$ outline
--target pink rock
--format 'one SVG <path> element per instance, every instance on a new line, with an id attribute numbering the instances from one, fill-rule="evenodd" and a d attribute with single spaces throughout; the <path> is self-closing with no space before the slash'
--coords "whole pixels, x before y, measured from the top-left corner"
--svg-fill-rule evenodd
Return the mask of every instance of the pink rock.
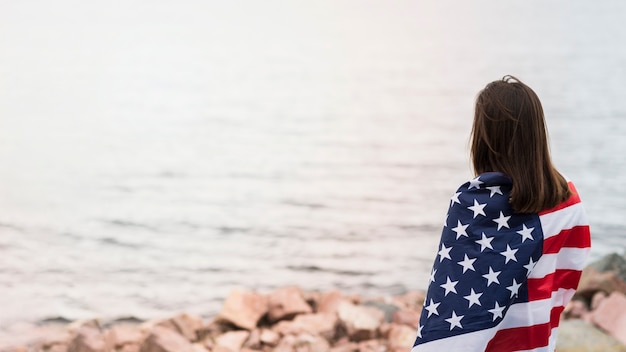
<path id="1" fill-rule="evenodd" d="M 591 320 L 598 326 L 606 331 L 618 340 L 625 344 L 626 344 L 626 297 L 623 293 L 617 292 L 613 292 L 599 304 L 598 308 L 591 314 Z"/>
<path id="2" fill-rule="evenodd" d="M 47 352 L 68 352 L 68 346 L 64 344 L 56 344 L 52 346 L 45 350 Z M 25 351 L 27 351 L 26 349 Z"/>
<path id="3" fill-rule="evenodd" d="M 262 329 L 261 332 L 260 337 L 260 341 L 265 344 L 271 346 L 276 346 L 280 340 L 280 334 L 274 331 L 267 329 Z"/>
<path id="4" fill-rule="evenodd" d="M 248 338 L 245 342 L 243 347 L 245 348 L 252 349 L 260 349 L 262 344 L 261 339 L 261 329 L 257 328 L 250 332 L 250 334 Z"/>
<path id="5" fill-rule="evenodd" d="M 219 336 L 215 340 L 215 345 L 228 348 L 232 351 L 236 352 L 240 351 L 244 343 L 248 338 L 250 336 L 250 332 L 241 330 L 237 331 L 233 331 L 227 332 Z"/>
<path id="6" fill-rule="evenodd" d="M 276 290 L 269 294 L 268 299 L 269 320 L 274 322 L 283 319 L 289 319 L 298 314 L 307 313 L 311 313 L 312 309 L 311 308 L 304 299 L 301 289 L 297 287 L 284 287 Z"/>
<path id="7" fill-rule="evenodd" d="M 386 352 L 387 348 L 382 344 L 380 340 L 372 339 L 370 340 L 363 341 L 358 344 L 358 350 L 361 352 Z"/>
<path id="8" fill-rule="evenodd" d="M 68 347 L 68 352 L 106 352 L 113 346 L 110 346 L 105 336 L 100 332 L 99 328 L 97 329 L 89 325 L 87 325 L 78 328 L 74 337 Z"/>
<path id="9" fill-rule="evenodd" d="M 595 310 L 599 305 L 607 296 L 607 294 L 606 293 L 602 291 L 597 291 L 593 296 L 591 300 L 591 304 L 590 305 L 592 310 Z"/>
<path id="10" fill-rule="evenodd" d="M 333 314 L 337 313 L 338 308 L 340 303 L 349 300 L 343 296 L 339 291 L 330 291 L 328 292 L 322 293 L 319 299 L 317 309 L 316 311 L 319 313 L 333 313 Z"/>
<path id="11" fill-rule="evenodd" d="M 357 343 L 353 342 L 345 342 L 347 343 L 337 344 L 330 349 L 329 352 L 355 352 L 359 351 L 359 346 Z"/>
<path id="12" fill-rule="evenodd" d="M 193 345 L 192 343 L 193 352 L 209 352 L 209 351 L 206 347 L 199 343 L 194 343 Z"/>
<path id="13" fill-rule="evenodd" d="M 191 315 L 186 313 L 182 313 L 170 319 L 170 320 L 176 328 L 179 333 L 190 341 L 197 341 L 197 336 L 196 331 L 200 330 L 204 324 L 202 318 L 198 316 Z"/>
<path id="14" fill-rule="evenodd" d="M 144 336 L 139 327 L 127 325 L 115 325 L 105 332 L 105 335 L 109 345 L 116 347 L 121 347 L 127 344 L 133 344 L 140 345 L 142 340 Z"/>
<path id="15" fill-rule="evenodd" d="M 116 350 L 118 352 L 140 352 L 141 346 L 140 344 L 126 344 Z"/>
<path id="16" fill-rule="evenodd" d="M 338 319 L 336 314 L 324 313 L 317 313 L 315 314 L 304 314 L 296 316 L 293 321 L 282 321 L 275 325 L 272 330 L 282 335 L 307 333 L 321 336 L 330 341 L 335 335 Z"/>
<path id="17" fill-rule="evenodd" d="M 193 352 L 193 346 L 187 339 L 171 329 L 158 326 L 155 326 L 144 341 L 139 352 Z"/>
<path id="18" fill-rule="evenodd" d="M 623 281 L 615 271 L 600 272 L 593 268 L 588 266 L 583 271 L 575 297 L 581 297 L 588 301 L 590 301 L 592 297 L 596 292 L 601 291 L 609 293 L 616 291 L 626 294 L 626 282 Z"/>
<path id="19" fill-rule="evenodd" d="M 379 328 L 384 320 L 384 312 L 376 308 L 364 306 L 357 306 L 347 302 L 340 302 L 338 309 L 338 313 L 340 321 L 344 324 L 351 339 L 355 341 L 362 341 L 376 338 L 377 329 Z"/>
<path id="20" fill-rule="evenodd" d="M 574 299 L 569 302 L 565 308 L 563 312 L 563 316 L 567 319 L 585 319 L 589 311 L 587 305 L 582 301 L 578 299 Z"/>
<path id="21" fill-rule="evenodd" d="M 218 317 L 235 325 L 248 330 L 253 330 L 262 316 L 267 312 L 268 308 L 267 299 L 263 296 L 253 292 L 237 290 L 233 290 L 227 298 Z"/>
<path id="22" fill-rule="evenodd" d="M 389 346 L 393 348 L 399 347 L 404 349 L 406 351 L 410 350 L 414 342 L 417 335 L 416 330 L 408 326 L 404 325 L 396 324 L 392 324 L 391 328 L 389 332 L 388 341 Z"/>
<path id="23" fill-rule="evenodd" d="M 393 312 L 393 322 L 395 323 L 409 326 L 415 329 L 418 327 L 421 313 L 415 310 L 409 309 L 401 309 Z"/>
<path id="24" fill-rule="evenodd" d="M 394 304 L 404 308 L 417 311 L 420 313 L 425 299 L 425 293 L 421 291 L 410 291 L 403 295 L 394 297 L 393 300 Z"/>
<path id="25" fill-rule="evenodd" d="M 273 350 L 275 352 L 325 352 L 329 351 L 330 347 L 329 343 L 321 336 L 304 333 L 297 335 L 286 335 Z"/>

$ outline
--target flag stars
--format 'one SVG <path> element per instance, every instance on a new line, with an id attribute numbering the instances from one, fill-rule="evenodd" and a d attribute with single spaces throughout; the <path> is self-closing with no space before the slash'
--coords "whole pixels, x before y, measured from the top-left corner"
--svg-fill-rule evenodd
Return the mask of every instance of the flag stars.
<path id="1" fill-rule="evenodd" d="M 493 248 L 491 244 L 491 242 L 493 239 L 493 237 L 486 237 L 486 236 L 483 231 L 482 236 L 483 237 L 479 240 L 475 241 L 476 243 L 481 245 L 481 247 L 480 251 L 482 252 L 487 248 L 493 250 Z"/>
<path id="2" fill-rule="evenodd" d="M 431 297 L 430 302 L 425 308 L 428 312 L 428 316 L 426 317 L 430 317 L 433 313 L 434 314 L 438 316 L 439 314 L 437 309 L 440 304 L 441 304 L 440 302 L 436 303 L 434 302 L 432 298 Z"/>
<path id="3" fill-rule="evenodd" d="M 434 284 L 435 280 L 435 275 L 437 271 L 437 269 L 434 269 L 433 267 L 433 269 L 430 276 L 430 282 L 433 282 Z"/>
<path id="4" fill-rule="evenodd" d="M 450 253 L 452 247 L 446 247 L 442 242 L 440 251 L 438 252 L 439 256 L 440 262 L 442 262 L 444 258 L 451 260 Z"/>
<path id="5" fill-rule="evenodd" d="M 504 216 L 503 212 L 501 210 L 499 218 L 494 219 L 492 220 L 498 224 L 498 226 L 497 230 L 499 230 L 503 227 L 509 228 L 508 222 L 511 217 L 512 216 Z"/>
<path id="6" fill-rule="evenodd" d="M 505 264 L 506 264 L 511 260 L 517 262 L 517 258 L 515 257 L 515 253 L 519 250 L 517 249 L 512 250 L 508 244 L 507 245 L 507 250 L 503 252 L 499 253 L 505 257 Z"/>
<path id="7" fill-rule="evenodd" d="M 461 192 L 455 192 L 455 194 L 450 198 L 451 203 L 450 207 L 453 207 L 455 203 L 461 204 L 461 203 L 459 199 L 460 194 L 461 196 Z"/>
<path id="8" fill-rule="evenodd" d="M 525 265 L 524 266 L 524 267 L 527 271 L 527 276 L 528 276 L 536 264 L 537 263 L 533 261 L 532 257 L 530 258 L 529 259 L 529 263 Z"/>
<path id="9" fill-rule="evenodd" d="M 466 253 L 464 256 L 464 260 L 457 263 L 463 267 L 463 273 L 464 273 L 468 270 L 476 271 L 475 270 L 473 264 L 476 260 L 475 258 L 470 259 L 467 255 Z"/>
<path id="10" fill-rule="evenodd" d="M 500 271 L 494 272 L 492 268 L 493 267 L 489 267 L 489 270 L 488 274 L 481 275 L 487 279 L 487 287 L 489 287 L 489 285 L 493 283 L 500 284 L 500 283 L 498 279 L 498 275 L 502 272 Z"/>
<path id="11" fill-rule="evenodd" d="M 470 308 L 475 304 L 479 306 L 481 306 L 479 299 L 482 295 L 482 293 L 475 293 L 472 287 L 470 295 L 464 296 L 464 298 L 468 300 L 469 306 L 468 308 Z"/>
<path id="12" fill-rule="evenodd" d="M 468 237 L 466 230 L 469 225 L 470 224 L 464 225 L 459 221 L 461 220 L 457 220 L 457 226 L 452 229 L 452 231 L 456 232 L 456 239 L 458 240 L 461 236 Z"/>
<path id="13" fill-rule="evenodd" d="M 486 216 L 484 209 L 487 204 L 488 203 L 481 204 L 480 205 L 476 199 L 474 199 L 474 204 L 473 206 L 469 206 L 468 209 L 473 211 L 473 218 L 475 218 L 479 215 Z"/>
<path id="14" fill-rule="evenodd" d="M 450 332 L 455 327 L 463 328 L 460 322 L 464 316 L 463 315 L 459 316 L 458 317 L 454 311 L 453 310 L 451 318 L 445 319 L 449 324 L 450 322 Z"/>
<path id="15" fill-rule="evenodd" d="M 525 242 L 526 239 L 530 239 L 532 242 L 534 239 L 532 235 L 532 231 L 535 229 L 533 227 L 529 228 L 528 229 L 524 223 L 523 226 L 522 230 L 516 232 L 523 237 L 521 239 L 522 243 Z"/>
<path id="16" fill-rule="evenodd" d="M 496 301 L 493 309 L 489 309 L 488 311 L 493 314 L 493 320 L 491 321 L 495 321 L 498 318 L 503 318 L 503 310 L 505 309 L 505 305 L 504 307 L 500 307 L 497 301 Z"/>
<path id="17" fill-rule="evenodd" d="M 514 298 L 513 297 L 518 295 L 519 288 L 520 288 L 522 284 L 521 283 L 517 283 L 515 279 L 513 279 L 513 281 L 512 285 L 507 287 L 507 291 L 508 289 L 511 293 L 510 298 Z"/>
<path id="18" fill-rule="evenodd" d="M 421 333 L 424 326 L 423 325 L 419 325 L 418 328 L 417 333 L 417 337 L 422 338 L 422 334 Z"/>
<path id="19" fill-rule="evenodd" d="M 480 176 L 475 178 L 474 179 L 469 181 L 469 185 L 468 190 L 470 190 L 473 188 L 475 188 L 480 189 L 480 185 L 484 183 L 483 182 L 479 180 Z"/>
<path id="20" fill-rule="evenodd" d="M 490 198 L 497 194 L 503 195 L 503 194 L 501 190 L 500 186 L 493 186 L 489 187 L 485 187 L 490 190 Z"/>
<path id="21" fill-rule="evenodd" d="M 459 281 L 451 281 L 449 276 L 448 276 L 445 284 L 440 285 L 440 287 L 444 288 L 445 292 L 443 297 L 447 296 L 448 293 L 452 292 L 456 294 L 457 292 L 455 287 L 458 282 Z"/>

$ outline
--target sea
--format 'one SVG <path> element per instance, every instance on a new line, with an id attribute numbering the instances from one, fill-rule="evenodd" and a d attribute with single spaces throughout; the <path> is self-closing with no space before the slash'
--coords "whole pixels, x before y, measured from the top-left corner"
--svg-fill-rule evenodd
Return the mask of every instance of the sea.
<path id="1" fill-rule="evenodd" d="M 559 170 L 576 184 L 587 210 L 593 241 L 591 259 L 626 250 L 626 45 L 626 2 L 619 0 L 430 1 L 408 0 L 182 0 L 26 0 L 0 2 L 0 332 L 16 324 L 97 317 L 105 321 L 127 318 L 150 319 L 185 311 L 207 317 L 217 314 L 227 293 L 236 288 L 265 292 L 294 284 L 308 290 L 338 290 L 370 296 L 391 296 L 426 287 L 451 194 L 472 176 L 468 145 L 475 95 L 488 83 L 510 73 L 532 87 L 542 100 L 550 135 L 553 161 Z"/>

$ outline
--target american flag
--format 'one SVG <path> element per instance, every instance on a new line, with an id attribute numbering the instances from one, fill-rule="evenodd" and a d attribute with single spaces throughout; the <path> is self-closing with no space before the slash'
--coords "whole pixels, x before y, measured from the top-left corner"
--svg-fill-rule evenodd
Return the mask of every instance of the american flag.
<path id="1" fill-rule="evenodd" d="M 582 205 L 573 184 L 568 182 L 573 195 L 567 200 L 554 208 L 535 214 L 514 214 L 508 201 L 511 189 L 511 179 L 502 173 L 485 173 L 462 185 L 452 197 L 437 254 L 432 270 L 415 342 L 412 352 L 427 351 L 531 351 L 535 352 L 554 351 L 557 329 L 561 312 L 574 294 L 590 250 L 590 231 Z"/>

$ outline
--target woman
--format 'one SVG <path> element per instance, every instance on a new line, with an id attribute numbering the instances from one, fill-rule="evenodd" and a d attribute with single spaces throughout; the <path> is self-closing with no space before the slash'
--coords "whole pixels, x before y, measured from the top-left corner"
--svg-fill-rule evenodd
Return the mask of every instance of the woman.
<path id="1" fill-rule="evenodd" d="M 556 170 L 551 161 L 542 105 L 531 88 L 512 76 L 506 76 L 501 80 L 490 83 L 477 96 L 471 139 L 471 156 L 476 178 L 462 185 L 453 195 L 431 276 L 413 351 L 554 351 L 560 314 L 574 293 L 590 249 L 590 231 L 582 205 L 574 186 Z"/>

